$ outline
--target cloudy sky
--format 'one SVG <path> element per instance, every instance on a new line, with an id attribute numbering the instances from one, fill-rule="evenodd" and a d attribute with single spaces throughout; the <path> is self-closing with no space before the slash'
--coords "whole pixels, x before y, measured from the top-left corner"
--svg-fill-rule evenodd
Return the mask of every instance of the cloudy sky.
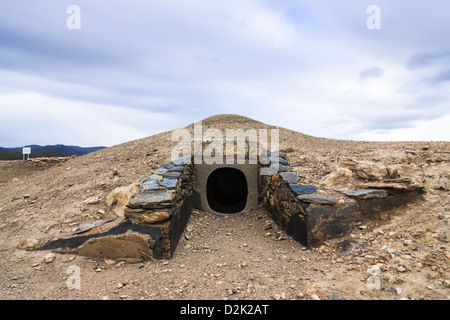
<path id="1" fill-rule="evenodd" d="M 151 0 L 145 1 L 89 0 L 16 0 L 2 2 L 0 12 L 0 146 L 9 147 L 31 144 L 70 144 L 84 146 L 109 146 L 181 127 L 215 114 L 234 113 L 315 136 L 340 139 L 367 140 L 450 140 L 450 1 L 388 0 L 307 1 L 301 0 Z M 77 5 L 80 12 L 72 11 L 70 5 Z M 368 10 L 374 4 L 380 12 Z"/>

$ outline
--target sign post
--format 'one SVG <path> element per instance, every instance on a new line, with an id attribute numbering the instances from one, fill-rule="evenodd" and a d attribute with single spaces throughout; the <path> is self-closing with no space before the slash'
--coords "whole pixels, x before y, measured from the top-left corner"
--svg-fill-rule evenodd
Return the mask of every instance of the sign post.
<path id="1" fill-rule="evenodd" d="M 31 153 L 31 147 L 23 147 L 23 152 L 22 150 L 23 156 L 23 160 L 25 160 L 29 159 L 29 157 Z"/>

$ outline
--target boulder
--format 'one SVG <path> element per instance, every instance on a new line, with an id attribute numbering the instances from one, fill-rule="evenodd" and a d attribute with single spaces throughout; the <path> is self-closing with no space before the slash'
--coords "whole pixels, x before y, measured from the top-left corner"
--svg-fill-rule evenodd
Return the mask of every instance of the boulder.
<path id="1" fill-rule="evenodd" d="M 376 163 L 367 161 L 358 161 L 348 158 L 344 158 L 338 161 L 338 166 L 348 169 L 354 172 L 358 177 L 362 179 L 367 180 L 377 181 L 385 179 L 393 179 L 398 178 L 399 174 L 397 169 L 385 166 L 381 164 Z"/>
<path id="2" fill-rule="evenodd" d="M 135 183 L 125 187 L 120 187 L 115 189 L 107 196 L 106 201 L 109 206 L 114 206 L 113 210 L 117 215 L 122 216 L 124 215 L 124 210 L 127 204 L 131 198 L 137 191 L 139 187 L 139 183 Z"/>
<path id="3" fill-rule="evenodd" d="M 354 178 L 354 174 L 350 169 L 344 168 L 336 168 L 335 170 L 323 178 L 322 177 L 321 184 L 327 186 L 340 185 L 344 185 L 349 183 Z"/>
<path id="4" fill-rule="evenodd" d="M 25 240 L 20 241 L 17 247 L 20 250 L 29 250 L 34 248 L 39 245 L 39 241 L 35 239 L 23 239 Z"/>
<path id="5" fill-rule="evenodd" d="M 148 224 L 153 224 L 163 222 L 167 220 L 171 217 L 170 213 L 165 211 L 155 211 L 153 212 L 145 213 L 139 216 L 139 219 L 141 223 Z"/>

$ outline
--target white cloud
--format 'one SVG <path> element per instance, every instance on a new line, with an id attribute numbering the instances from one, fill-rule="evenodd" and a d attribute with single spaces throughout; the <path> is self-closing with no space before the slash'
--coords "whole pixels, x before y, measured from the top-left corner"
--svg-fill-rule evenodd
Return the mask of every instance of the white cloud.
<path id="1" fill-rule="evenodd" d="M 357 139 L 405 137 L 404 132 L 416 132 L 416 136 L 442 136 L 441 126 L 428 124 L 445 120 L 450 100 L 447 60 L 450 48 L 444 36 L 450 32 L 450 25 L 445 13 L 449 5 L 442 2 L 433 6 L 424 1 L 380 2 L 382 30 L 368 30 L 366 25 L 368 1 L 333 2 L 329 1 L 209 1 L 205 0 L 132 2 L 112 1 L 79 2 L 82 18 L 80 31 L 70 31 L 65 27 L 66 9 L 70 2 L 48 1 L 37 4 L 30 1 L 25 6 L 9 2 L 0 13 L 0 106 L 2 113 L 0 132 L 0 145 L 20 145 L 34 139 L 50 144 L 57 137 L 59 143 L 109 145 L 186 125 L 207 116 L 219 113 L 238 113 L 265 122 L 313 135 L 332 138 Z M 19 123 L 25 122 L 30 129 L 32 122 L 40 123 L 39 129 L 23 132 Z"/>
<path id="2" fill-rule="evenodd" d="M 419 120 L 414 122 L 412 126 L 408 128 L 393 129 L 386 132 L 381 131 L 383 130 L 375 130 L 361 134 L 361 139 L 372 141 L 450 141 L 450 113 L 441 118 L 428 121 Z"/>
<path id="3" fill-rule="evenodd" d="M 18 146 L 30 144 L 72 144 L 86 146 L 112 145 L 133 140 L 172 129 L 178 126 L 185 126 L 183 117 L 173 119 L 170 114 L 158 113 L 112 105 L 105 105 L 53 97 L 33 92 L 21 92 L 10 94 L 0 93 L 0 99 L 2 106 L 2 125 L 9 129 L 8 134 L 9 138 L 21 142 Z M 16 144 L 1 137 L 0 146 L 16 146 Z"/>

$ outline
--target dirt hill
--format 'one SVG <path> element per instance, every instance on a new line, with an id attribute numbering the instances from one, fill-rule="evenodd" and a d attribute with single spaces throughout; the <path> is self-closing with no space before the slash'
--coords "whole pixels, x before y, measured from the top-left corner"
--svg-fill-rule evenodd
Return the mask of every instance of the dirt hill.
<path id="1" fill-rule="evenodd" d="M 0 299 L 307 299 L 449 299 L 450 282 L 448 277 L 449 201 L 449 142 L 361 142 L 317 138 L 236 115 L 219 115 L 202 120 L 203 129 L 278 129 L 280 134 L 280 151 L 287 153 L 288 162 L 297 164 L 293 169 L 299 176 L 302 183 L 320 185 L 326 188 L 328 179 L 337 172 L 341 160 L 349 158 L 356 161 L 367 161 L 397 169 L 402 175 L 425 185 L 427 192 L 421 201 L 390 212 L 381 224 L 361 226 L 345 237 L 326 242 L 321 248 L 307 249 L 285 235 L 262 208 L 247 213 L 226 217 L 210 215 L 199 211 L 194 212 L 174 257 L 169 261 L 153 261 L 138 265 L 42 252 L 25 251 L 17 248 L 21 241 L 33 239 L 41 242 L 70 235 L 83 225 L 101 219 L 106 225 L 117 217 L 104 199 L 115 188 L 143 181 L 149 177 L 159 164 L 169 162 L 172 148 L 177 142 L 171 141 L 171 131 L 118 145 L 78 157 L 52 162 L 36 160 L 1 162 L 0 170 Z M 70 290 L 66 282 L 71 274 L 66 272 L 71 265 L 81 269 L 81 289 Z M 379 285 L 374 288 L 369 284 L 377 281 Z M 193 124 L 185 128 L 193 132 Z"/>

